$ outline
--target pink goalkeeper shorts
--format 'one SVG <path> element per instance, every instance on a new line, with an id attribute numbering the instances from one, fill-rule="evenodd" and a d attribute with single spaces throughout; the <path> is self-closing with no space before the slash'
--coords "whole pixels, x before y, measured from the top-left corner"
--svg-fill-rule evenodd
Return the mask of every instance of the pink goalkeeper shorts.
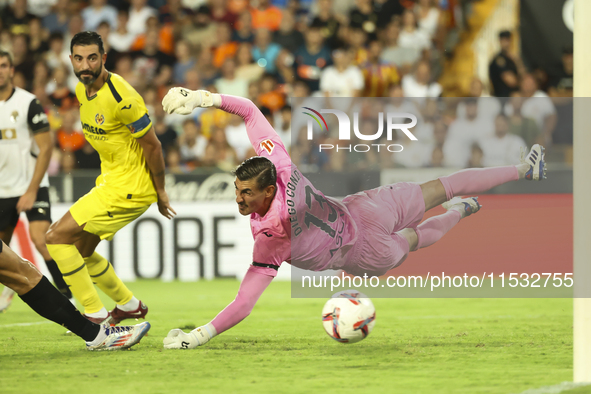
<path id="1" fill-rule="evenodd" d="M 349 210 L 357 225 L 358 231 L 358 237 L 356 243 L 348 254 L 349 257 L 342 269 L 353 275 L 379 276 L 401 264 L 406 258 L 409 252 L 409 245 L 406 238 L 396 233 L 405 228 L 415 228 L 422 220 L 425 210 L 425 205 L 420 184 L 403 182 L 384 186 L 355 194 L 345 198 L 343 202 Z"/>

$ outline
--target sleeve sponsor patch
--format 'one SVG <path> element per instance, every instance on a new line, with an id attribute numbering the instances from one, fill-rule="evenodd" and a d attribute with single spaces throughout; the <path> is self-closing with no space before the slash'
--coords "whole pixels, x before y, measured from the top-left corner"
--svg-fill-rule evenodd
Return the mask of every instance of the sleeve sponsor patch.
<path id="1" fill-rule="evenodd" d="M 263 140 L 260 144 L 261 149 L 265 150 L 266 151 L 271 155 L 274 149 L 274 143 L 269 139 L 265 139 L 267 140 Z"/>

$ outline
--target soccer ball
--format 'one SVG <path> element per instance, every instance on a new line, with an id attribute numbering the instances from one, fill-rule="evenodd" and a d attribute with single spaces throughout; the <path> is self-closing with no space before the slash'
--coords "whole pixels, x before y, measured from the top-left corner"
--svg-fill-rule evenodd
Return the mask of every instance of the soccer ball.
<path id="1" fill-rule="evenodd" d="M 329 336 L 339 342 L 346 343 L 353 343 L 358 342 L 367 337 L 372 330 L 375 324 L 375 307 L 369 298 L 359 291 L 353 290 L 346 290 L 334 294 L 326 303 L 323 309 L 322 314 L 323 325 L 325 330 Z"/>

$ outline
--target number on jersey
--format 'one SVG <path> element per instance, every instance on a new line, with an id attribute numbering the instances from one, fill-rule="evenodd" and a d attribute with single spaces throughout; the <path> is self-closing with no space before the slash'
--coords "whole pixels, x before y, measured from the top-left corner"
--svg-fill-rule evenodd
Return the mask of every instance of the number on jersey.
<path id="1" fill-rule="evenodd" d="M 274 149 L 274 144 L 270 139 L 266 139 L 268 140 L 265 140 L 260 143 L 260 147 L 265 150 L 271 155 Z"/>

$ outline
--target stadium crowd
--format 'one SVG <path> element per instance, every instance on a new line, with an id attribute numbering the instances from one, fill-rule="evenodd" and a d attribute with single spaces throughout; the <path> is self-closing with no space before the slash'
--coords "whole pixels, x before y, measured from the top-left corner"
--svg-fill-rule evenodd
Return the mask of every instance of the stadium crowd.
<path id="1" fill-rule="evenodd" d="M 77 81 L 69 59 L 71 37 L 82 30 L 95 30 L 102 36 L 107 54 L 106 68 L 127 80 L 143 96 L 164 151 L 168 172 L 187 173 L 199 167 L 215 167 L 227 171 L 254 154 L 241 119 L 214 109 L 196 110 L 190 118 L 165 114 L 159 102 L 171 86 L 179 86 L 247 97 L 257 104 L 291 150 L 295 164 L 328 171 L 433 166 L 468 167 L 514 164 L 520 148 L 538 142 L 572 144 L 572 133 L 555 133 L 557 121 L 568 114 L 568 103 L 547 96 L 572 97 L 572 50 L 564 50 L 564 75 L 544 78 L 543 72 L 529 73 L 511 49 L 511 32 L 500 32 L 502 51 L 491 60 L 490 81 L 473 80 L 464 100 L 451 97 L 437 81 L 456 31 L 466 26 L 458 10 L 466 10 L 470 0 L 129 0 L 91 0 L 87 2 L 63 0 L 0 0 L 0 47 L 13 51 L 15 71 L 14 84 L 35 94 L 44 106 L 55 134 L 56 147 L 49 170 L 50 174 L 100 167 L 98 155 L 84 138 L 78 116 L 78 104 L 74 92 Z M 304 107 L 307 96 L 332 100 L 360 112 L 359 129 L 368 134 L 376 133 L 378 108 L 416 113 L 420 124 L 415 133 L 420 140 L 400 153 L 385 151 L 342 155 L 311 150 L 303 125 L 291 126 L 292 108 Z M 316 133 L 317 143 L 332 143 L 336 135 Z M 495 93 L 504 99 L 488 97 Z"/>

